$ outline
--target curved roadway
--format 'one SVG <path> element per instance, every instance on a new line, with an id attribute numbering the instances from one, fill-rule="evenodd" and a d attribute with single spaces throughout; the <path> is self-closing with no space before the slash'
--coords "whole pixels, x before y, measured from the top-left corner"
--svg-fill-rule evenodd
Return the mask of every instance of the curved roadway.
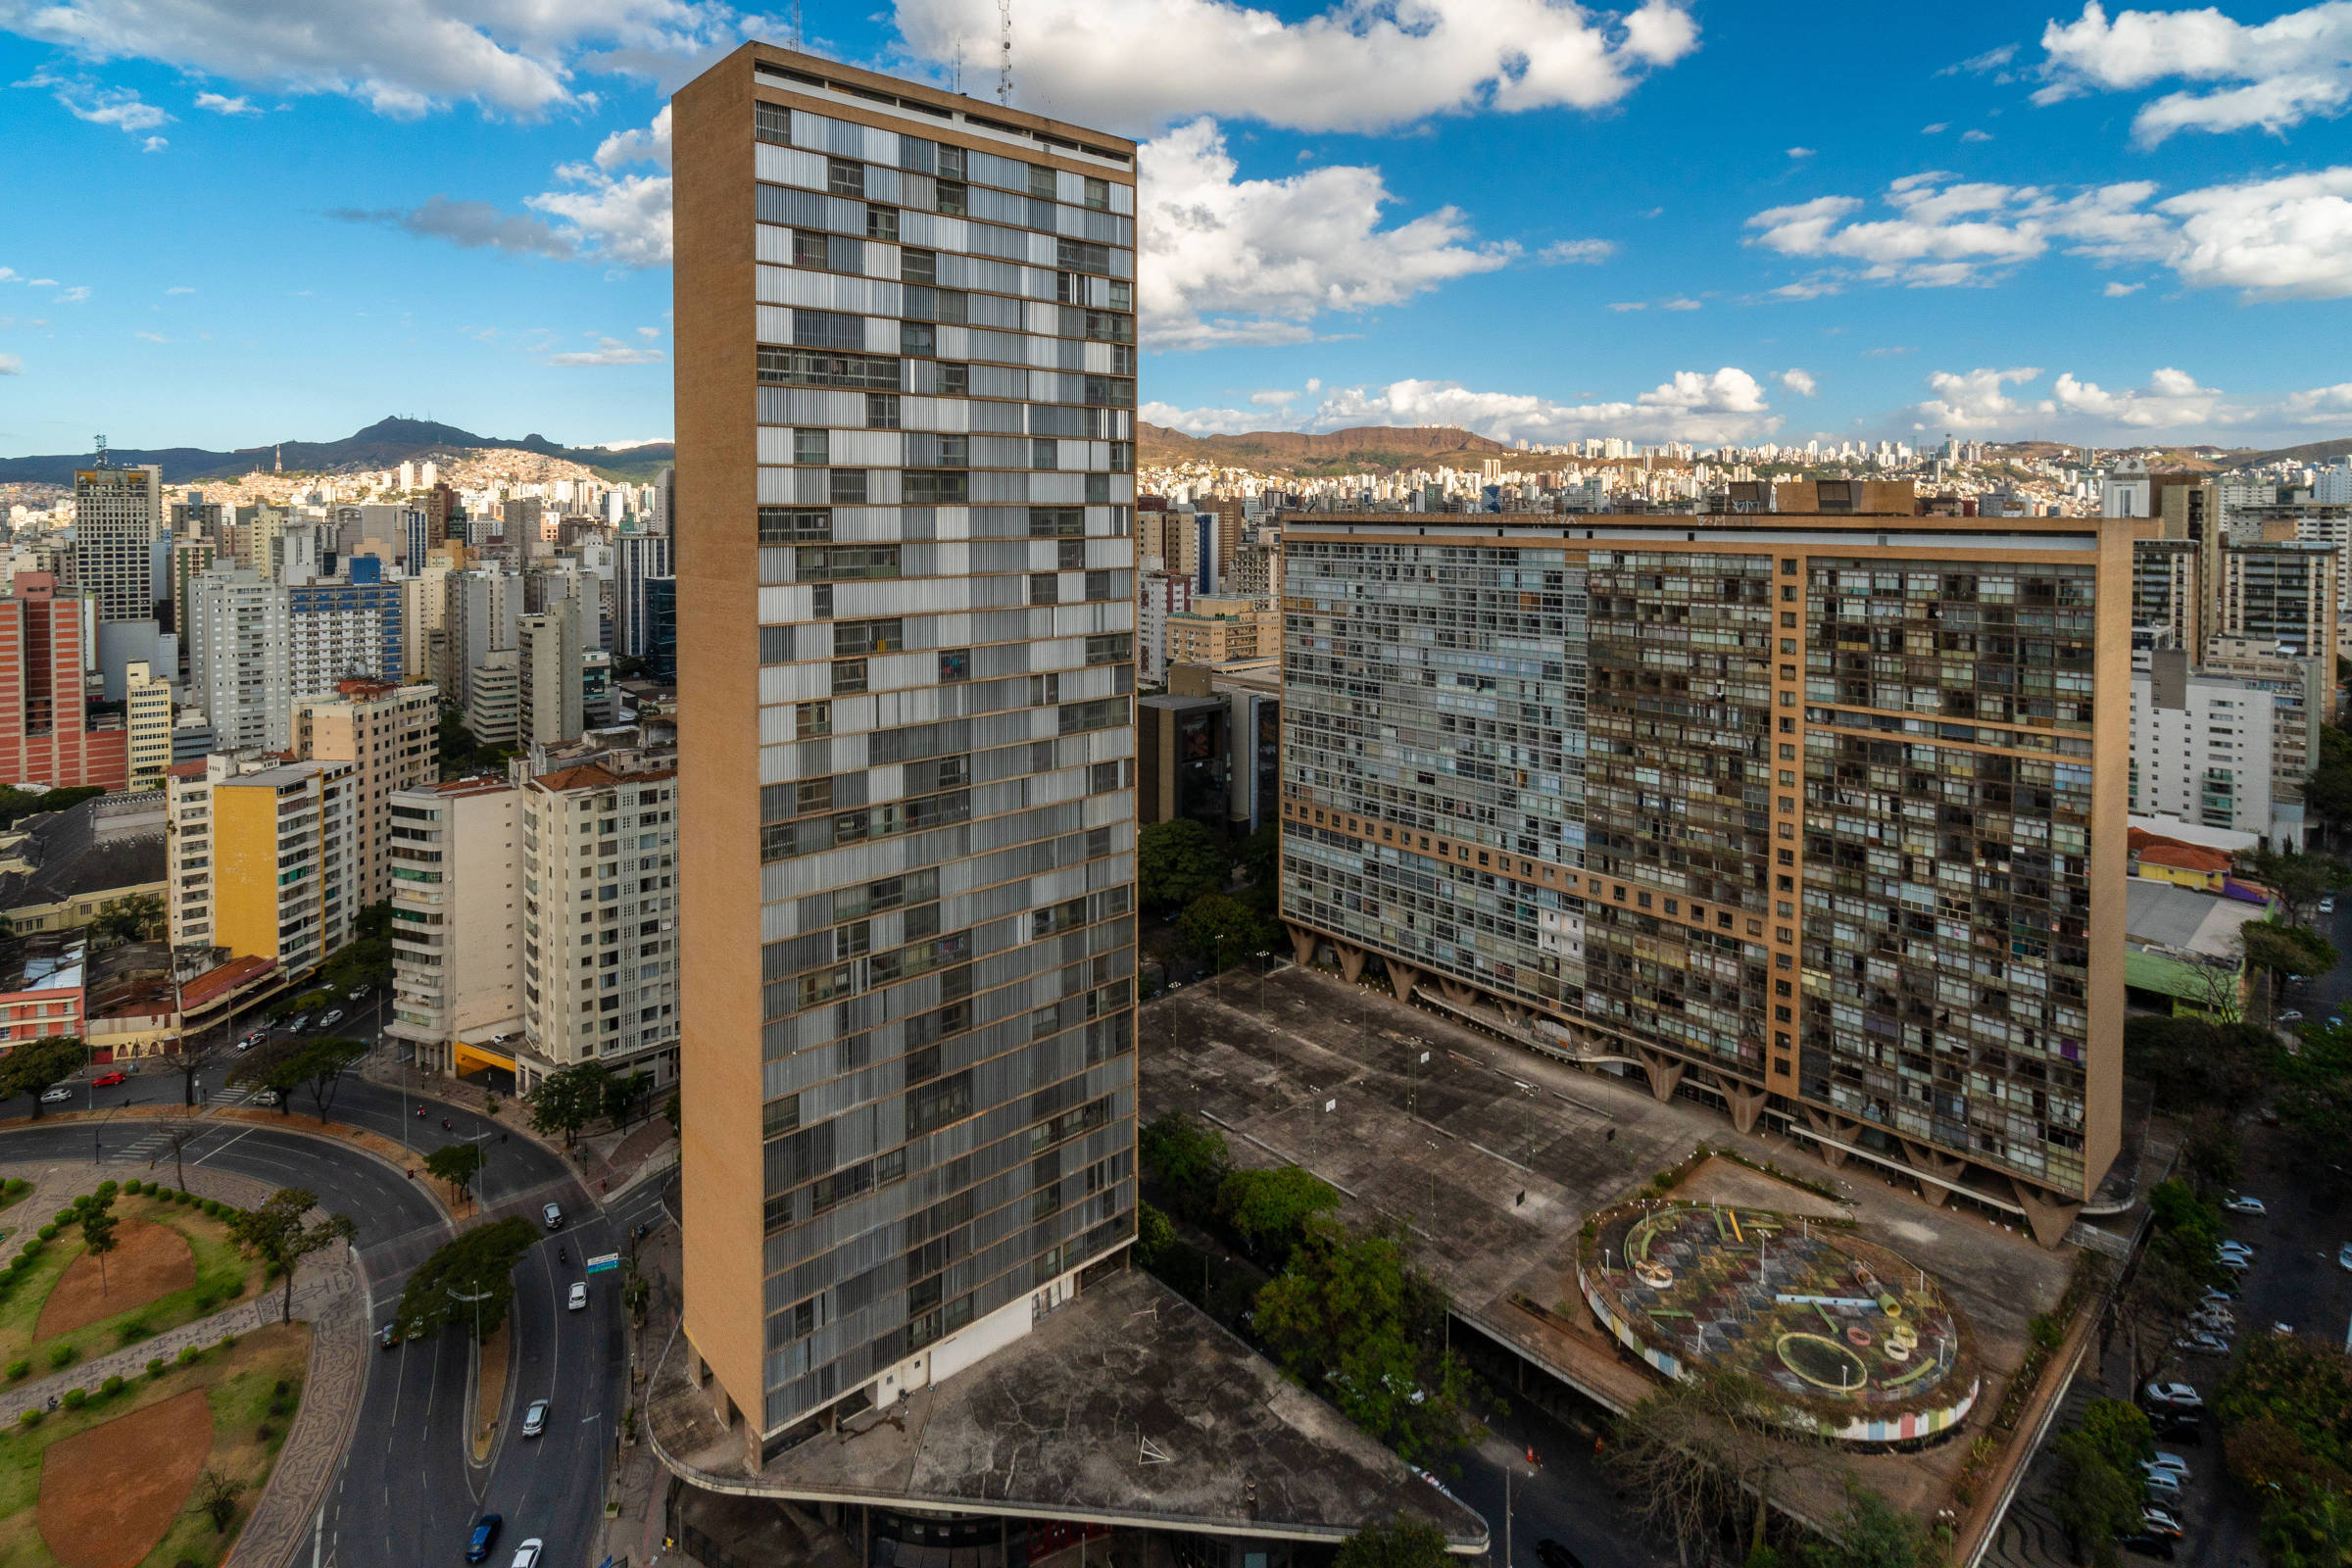
<path id="1" fill-rule="evenodd" d="M 564 1299 L 588 1256 L 626 1250 L 625 1231 L 640 1220 L 661 1221 L 659 1183 L 631 1195 L 614 1217 L 598 1210 L 559 1155 L 491 1119 L 434 1101 L 416 1117 L 416 1099 L 353 1077 L 344 1083 L 329 1114 L 424 1152 L 460 1138 L 481 1142 L 488 1159 L 475 1191 L 489 1213 L 522 1213 L 536 1224 L 545 1201 L 560 1202 L 568 1221 L 561 1234 L 541 1240 L 517 1265 L 510 1319 L 511 1372 L 497 1442 L 485 1465 L 473 1465 L 467 1436 L 472 1406 L 466 1337 L 453 1332 L 385 1351 L 374 1349 L 353 1443 L 318 1522 L 319 1562 L 349 1565 L 459 1561 L 474 1517 L 485 1509 L 505 1515 L 502 1546 L 530 1536 L 545 1538 L 550 1567 L 593 1563 L 625 1370 L 618 1272 L 594 1276 L 585 1311 L 568 1311 Z M 318 1192 L 322 1207 L 353 1217 L 374 1330 L 390 1322 L 407 1278 L 450 1234 L 437 1206 L 403 1172 L 353 1147 L 244 1121 L 214 1122 L 183 1152 L 184 1162 Z M 0 1162 L 103 1160 L 170 1175 L 172 1158 L 144 1107 L 181 1102 L 182 1077 L 166 1070 L 94 1091 L 77 1079 L 77 1099 L 109 1113 L 104 1121 L 0 1130 Z M 554 1402 L 546 1434 L 530 1441 L 519 1437 L 522 1409 L 542 1396 Z M 219 1089 L 220 1073 L 205 1074 L 207 1098 L 243 1098 Z M 30 1111 L 21 1100 L 0 1104 L 0 1115 Z"/>

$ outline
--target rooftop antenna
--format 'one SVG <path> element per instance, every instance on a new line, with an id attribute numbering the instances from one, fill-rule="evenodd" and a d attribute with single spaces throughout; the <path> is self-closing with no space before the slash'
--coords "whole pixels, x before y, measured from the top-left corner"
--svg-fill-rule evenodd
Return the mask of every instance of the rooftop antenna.
<path id="1" fill-rule="evenodd" d="M 102 433 L 94 437 L 95 454 L 93 466 L 100 469 L 105 469 L 112 466 L 107 437 Z"/>
<path id="2" fill-rule="evenodd" d="M 1001 65 L 998 94 L 1001 105 L 1007 107 L 1013 90 L 1012 42 L 1012 21 L 1011 0 L 998 0 L 1001 23 Z"/>
<path id="3" fill-rule="evenodd" d="M 805 53 L 803 25 L 803 6 L 800 0 L 795 0 L 792 15 L 792 47 L 795 53 Z"/>

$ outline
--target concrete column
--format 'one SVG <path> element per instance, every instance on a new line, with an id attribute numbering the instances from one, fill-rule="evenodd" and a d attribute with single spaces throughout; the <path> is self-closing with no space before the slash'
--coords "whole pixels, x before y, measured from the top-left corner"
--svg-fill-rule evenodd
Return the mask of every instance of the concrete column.
<path id="1" fill-rule="evenodd" d="M 2061 1244 L 2082 1205 L 2080 1200 L 2062 1199 L 2011 1176 L 2009 1180 L 2017 1201 L 2025 1211 L 2027 1222 L 2036 1242 L 2046 1249 L 2053 1250 Z"/>
<path id="2" fill-rule="evenodd" d="M 1340 944 L 1338 948 L 1344 979 L 1351 985 L 1360 978 L 1369 956 L 1364 950 L 1348 944 Z"/>
<path id="3" fill-rule="evenodd" d="M 1654 1098 L 1662 1102 L 1671 1100 L 1681 1081 L 1686 1069 L 1684 1064 L 1676 1059 L 1655 1052 L 1642 1051 L 1639 1054 L 1646 1074 Z"/>
<path id="4" fill-rule="evenodd" d="M 1296 962 L 1304 967 L 1313 964 L 1318 940 L 1317 933 L 1292 924 L 1287 929 L 1293 945 Z"/>
<path id="5" fill-rule="evenodd" d="M 1903 1147 L 1910 1162 L 1921 1170 L 1949 1182 L 1957 1182 L 1966 1164 L 1965 1160 L 1910 1140 L 1903 1140 Z M 1923 1200 L 1931 1206 L 1941 1207 L 1948 1200 L 1951 1192 L 1945 1187 L 1930 1181 L 1921 1181 L 1919 1185 Z"/>
<path id="6" fill-rule="evenodd" d="M 1808 1107 L 1803 1111 L 1807 1125 L 1823 1136 L 1848 1142 L 1850 1130 L 1840 1119 Z M 1842 1169 L 1850 1156 L 1846 1150 L 1824 1144 L 1816 1145 L 1819 1153 L 1833 1169 Z"/>
<path id="7" fill-rule="evenodd" d="M 1388 972 L 1396 998 L 1400 1003 L 1409 1004 L 1419 980 L 1418 971 L 1392 958 L 1387 961 Z"/>
<path id="8" fill-rule="evenodd" d="M 1768 1092 L 1719 1073 L 1716 1085 L 1726 1098 L 1736 1130 L 1742 1135 L 1751 1133 L 1768 1100 Z"/>

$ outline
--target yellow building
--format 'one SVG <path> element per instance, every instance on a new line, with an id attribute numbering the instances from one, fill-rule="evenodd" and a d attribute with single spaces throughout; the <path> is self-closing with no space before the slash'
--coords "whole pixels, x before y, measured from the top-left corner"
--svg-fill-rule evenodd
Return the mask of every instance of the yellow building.
<path id="1" fill-rule="evenodd" d="M 146 662 L 132 662 L 125 665 L 126 724 L 128 735 L 127 788 L 134 793 L 160 789 L 172 761 L 173 711 L 170 681 L 154 671 Z"/>
<path id="2" fill-rule="evenodd" d="M 235 956 L 274 959 L 288 974 L 303 974 L 347 941 L 356 906 L 356 770 L 345 761 L 285 761 L 268 753 L 214 754 L 173 767 L 167 785 L 167 839 L 171 939 L 175 947 L 196 944 L 225 947 Z"/>
<path id="3" fill-rule="evenodd" d="M 1166 659 L 1169 663 L 1218 663 L 1278 654 L 1281 644 L 1281 615 L 1263 600 L 1202 596 L 1193 598 L 1190 610 L 1166 615 Z"/>

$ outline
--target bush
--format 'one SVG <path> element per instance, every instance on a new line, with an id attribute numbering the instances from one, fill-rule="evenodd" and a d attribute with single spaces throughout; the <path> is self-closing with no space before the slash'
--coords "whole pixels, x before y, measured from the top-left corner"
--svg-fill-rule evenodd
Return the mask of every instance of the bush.
<path id="1" fill-rule="evenodd" d="M 19 1419 L 22 1425 L 28 1428 L 39 1425 L 44 1416 L 44 1411 L 38 1406 L 27 1408 L 22 1412 Z"/>
<path id="2" fill-rule="evenodd" d="M 134 1318 L 122 1324 L 118 1330 L 118 1343 L 122 1346 L 129 1346 L 151 1336 L 153 1331 L 148 1323 L 142 1318 Z"/>
<path id="3" fill-rule="evenodd" d="M 201 1293 L 195 1298 L 195 1305 L 199 1315 L 208 1314 L 215 1308 L 215 1298 L 210 1293 Z"/>
<path id="4" fill-rule="evenodd" d="M 238 1342 L 238 1337 L 232 1333 L 223 1336 L 219 1343 L 221 1349 L 225 1351 L 233 1349 Z"/>
<path id="5" fill-rule="evenodd" d="M 177 1364 L 184 1366 L 192 1364 L 197 1360 L 201 1352 L 196 1346 L 192 1345 L 182 1346 L 176 1357 Z"/>
<path id="6" fill-rule="evenodd" d="M 42 1225 L 36 1233 L 40 1241 L 46 1242 L 54 1239 L 59 1234 L 60 1226 L 57 1222 Z"/>
<path id="7" fill-rule="evenodd" d="M 63 1368 L 71 1364 L 78 1356 L 75 1348 L 70 1344 L 61 1344 L 52 1350 L 49 1359 L 53 1368 Z"/>
<path id="8" fill-rule="evenodd" d="M 65 1407 L 70 1410 L 79 1410 L 88 1400 L 88 1392 L 81 1388 L 68 1390 L 63 1400 Z"/>
<path id="9" fill-rule="evenodd" d="M 270 1423 L 264 1422 L 257 1426 L 255 1437 L 257 1442 L 266 1445 L 275 1436 L 275 1431 Z"/>
<path id="10" fill-rule="evenodd" d="M 60 1226 L 75 1221 L 78 1216 L 78 1204 L 61 1208 L 53 1217 L 54 1223 Z"/>
<path id="11" fill-rule="evenodd" d="M 281 1379 L 274 1382 L 272 1392 L 274 1397 L 282 1398 L 291 1392 L 291 1383 L 287 1380 Z"/>
<path id="12" fill-rule="evenodd" d="M 31 1184 L 24 1178 L 11 1177 L 6 1179 L 4 1184 L 0 1184 L 0 1196 L 14 1198 L 27 1190 Z"/>
<path id="13" fill-rule="evenodd" d="M 174 1190 L 171 1195 L 171 1200 L 177 1204 L 186 1205 L 192 1201 L 192 1195 L 185 1190 Z"/>
<path id="14" fill-rule="evenodd" d="M 10 1381 L 20 1381 L 28 1375 L 30 1368 L 29 1359 L 20 1358 L 9 1362 L 5 1372 Z"/>
<path id="15" fill-rule="evenodd" d="M 121 1392 L 124 1385 L 124 1379 L 119 1375 L 111 1375 L 103 1381 L 99 1392 L 102 1397 L 110 1397 Z"/>
<path id="16" fill-rule="evenodd" d="M 217 1218 L 222 1215 L 224 1206 L 219 1200 L 205 1200 L 203 1203 L 204 1211 L 209 1215 Z"/>
<path id="17" fill-rule="evenodd" d="M 113 1179 L 107 1179 L 100 1184 L 96 1191 L 98 1197 L 102 1200 L 117 1195 L 121 1190 L 121 1184 Z"/>
<path id="18" fill-rule="evenodd" d="M 151 1378 L 160 1378 L 166 1368 L 166 1364 L 162 1357 L 151 1357 L 146 1364 L 147 1375 Z"/>

